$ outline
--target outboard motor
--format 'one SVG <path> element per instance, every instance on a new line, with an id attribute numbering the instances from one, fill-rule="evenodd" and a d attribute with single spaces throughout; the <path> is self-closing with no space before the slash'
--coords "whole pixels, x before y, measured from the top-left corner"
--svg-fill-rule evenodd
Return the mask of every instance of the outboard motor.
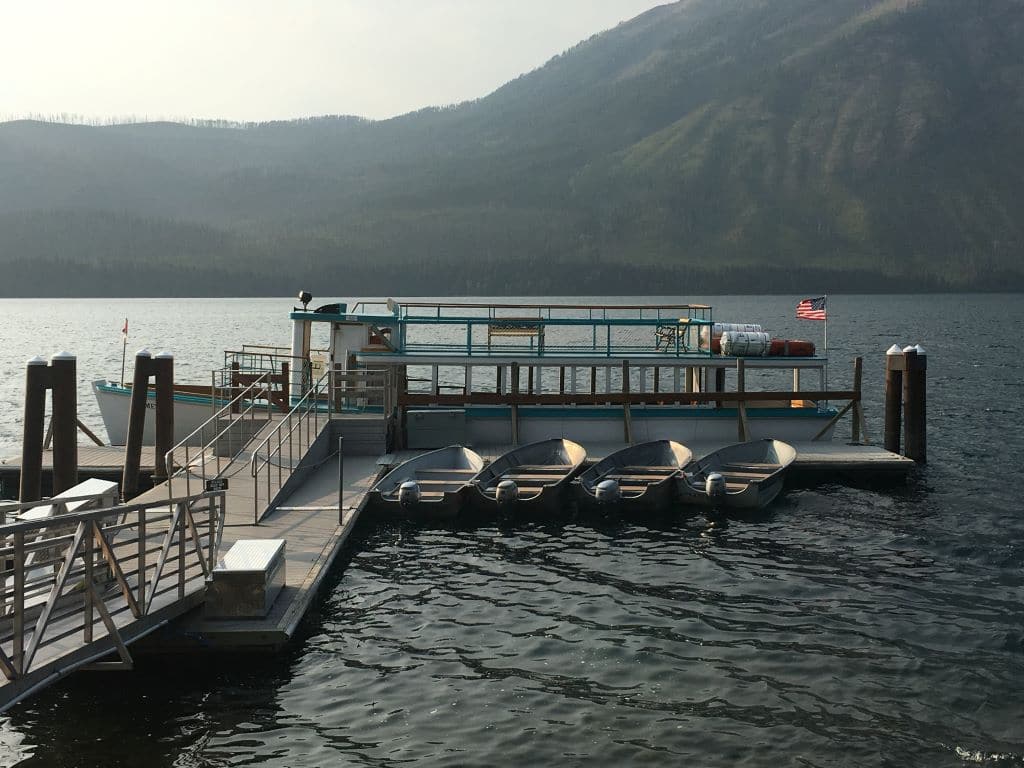
<path id="1" fill-rule="evenodd" d="M 496 499 L 497 503 L 502 505 L 511 503 L 518 499 L 519 495 L 519 490 L 517 485 L 514 481 L 505 479 L 499 482 L 496 488 Z"/>
<path id="2" fill-rule="evenodd" d="M 618 482 L 613 479 L 607 479 L 598 483 L 594 490 L 595 499 L 600 504 L 613 504 L 617 502 L 621 499 L 621 490 Z"/>
<path id="3" fill-rule="evenodd" d="M 398 500 L 401 506 L 408 507 L 415 505 L 420 501 L 421 497 L 420 487 L 416 482 L 411 480 L 402 482 L 399 488 L 398 495 Z"/>
<path id="4" fill-rule="evenodd" d="M 711 500 L 716 507 L 724 500 L 727 491 L 725 477 L 719 473 L 711 473 L 706 477 L 705 484 L 705 493 Z"/>

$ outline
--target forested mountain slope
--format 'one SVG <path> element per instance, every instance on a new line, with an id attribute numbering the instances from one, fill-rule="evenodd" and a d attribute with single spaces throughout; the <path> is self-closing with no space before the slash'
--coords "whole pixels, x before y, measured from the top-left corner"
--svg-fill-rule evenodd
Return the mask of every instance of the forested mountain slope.
<path id="1" fill-rule="evenodd" d="M 246 126 L 146 124 L 99 127 L 22 121 L 0 125 L 0 292 L 7 295 L 161 295 L 279 294 L 304 285 L 335 285 L 331 293 L 654 293 L 1024 288 L 1024 120 L 1024 3 L 1020 0 L 690 0 L 657 8 L 589 40 L 478 101 L 377 122 L 345 117 Z"/>

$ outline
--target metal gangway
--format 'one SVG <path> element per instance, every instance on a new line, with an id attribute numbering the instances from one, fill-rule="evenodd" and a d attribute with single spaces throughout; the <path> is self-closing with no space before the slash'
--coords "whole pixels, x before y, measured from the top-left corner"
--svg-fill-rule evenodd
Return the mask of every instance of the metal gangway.
<path id="1" fill-rule="evenodd" d="M 208 492 L 145 503 L 117 504 L 109 489 L 77 496 L 74 489 L 56 498 L 33 502 L 0 504 L 0 712 L 78 669 L 123 669 L 133 667 L 128 645 L 155 631 L 204 601 L 206 579 L 212 572 L 223 528 L 225 505 L 223 492 Z"/>

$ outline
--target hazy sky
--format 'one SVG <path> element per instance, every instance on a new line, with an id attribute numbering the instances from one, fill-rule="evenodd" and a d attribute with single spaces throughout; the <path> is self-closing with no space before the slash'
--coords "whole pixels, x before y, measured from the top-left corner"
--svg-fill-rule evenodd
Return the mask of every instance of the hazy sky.
<path id="1" fill-rule="evenodd" d="M 26 115 L 67 113 L 96 117 L 191 117 L 260 120 L 326 114 L 356 114 L 379 119 L 426 106 L 451 103 L 482 96 L 581 40 L 668 0 L 0 0 L 0 119 Z"/>

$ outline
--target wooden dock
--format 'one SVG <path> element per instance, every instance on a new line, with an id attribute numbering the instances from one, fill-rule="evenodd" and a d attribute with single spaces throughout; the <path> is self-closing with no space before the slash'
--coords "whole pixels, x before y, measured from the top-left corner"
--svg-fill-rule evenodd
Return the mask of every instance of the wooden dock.
<path id="1" fill-rule="evenodd" d="M 250 453 L 244 452 L 220 475 L 227 478 L 225 526 L 220 551 L 224 554 L 236 541 L 258 539 L 285 539 L 285 585 L 264 618 L 213 619 L 206 616 L 202 606 L 181 619 L 151 635 L 136 649 L 140 652 L 244 649 L 251 650 L 276 650 L 288 642 L 314 599 L 319 587 L 353 529 L 365 505 L 366 494 L 381 471 L 377 456 L 345 456 L 341 514 L 339 515 L 339 474 L 336 457 L 317 468 L 279 508 L 264 517 L 258 525 L 254 523 L 254 496 L 256 489 L 250 471 Z M 168 483 L 163 483 L 138 498 L 144 502 L 168 497 Z M 171 480 L 173 493 L 184 493 L 184 477 Z M 204 479 L 193 474 L 192 487 L 202 486 Z"/>
<path id="2" fill-rule="evenodd" d="M 125 446 L 112 446 L 78 445 L 78 472 L 80 479 L 96 478 L 121 482 L 125 453 Z M 21 468 L 21 455 L 0 458 L 0 498 L 17 497 Z M 143 488 L 150 487 L 155 466 L 155 447 L 143 445 L 140 468 L 140 474 Z M 44 449 L 42 459 L 42 473 L 43 495 L 49 495 L 52 487 L 53 457 L 53 449 Z"/>
<path id="3" fill-rule="evenodd" d="M 149 634 L 132 645 L 136 652 L 232 650 L 275 651 L 292 639 L 365 507 L 368 491 L 383 471 L 424 451 L 412 450 L 381 455 L 345 456 L 339 510 L 339 470 L 336 456 L 330 457 L 309 471 L 288 498 L 256 524 L 257 489 L 251 470 L 251 454 L 245 450 L 218 473 L 229 482 L 224 492 L 224 530 L 219 552 L 222 556 L 234 543 L 244 540 L 285 539 L 285 584 L 265 617 L 216 619 L 207 615 L 201 588 L 189 593 L 190 611 L 158 628 L 150 620 L 124 630 L 127 638 L 144 628 Z M 916 462 L 874 446 L 819 442 L 796 443 L 798 455 L 791 472 L 796 482 L 847 479 L 873 481 L 905 476 Z M 211 465 L 208 478 L 199 475 L 196 467 L 188 477 L 180 476 L 145 492 L 132 501 L 158 509 L 162 501 L 200 491 L 215 472 Z M 621 443 L 587 444 L 589 461 L 596 461 L 625 445 Z M 106 460 L 108 467 L 119 458 L 120 450 L 88 449 L 82 453 L 98 464 Z M 511 448 L 506 444 L 477 449 L 490 461 Z M 690 445 L 697 459 L 722 446 L 711 444 Z M 273 422 L 266 426 L 267 433 L 275 427 Z"/>

